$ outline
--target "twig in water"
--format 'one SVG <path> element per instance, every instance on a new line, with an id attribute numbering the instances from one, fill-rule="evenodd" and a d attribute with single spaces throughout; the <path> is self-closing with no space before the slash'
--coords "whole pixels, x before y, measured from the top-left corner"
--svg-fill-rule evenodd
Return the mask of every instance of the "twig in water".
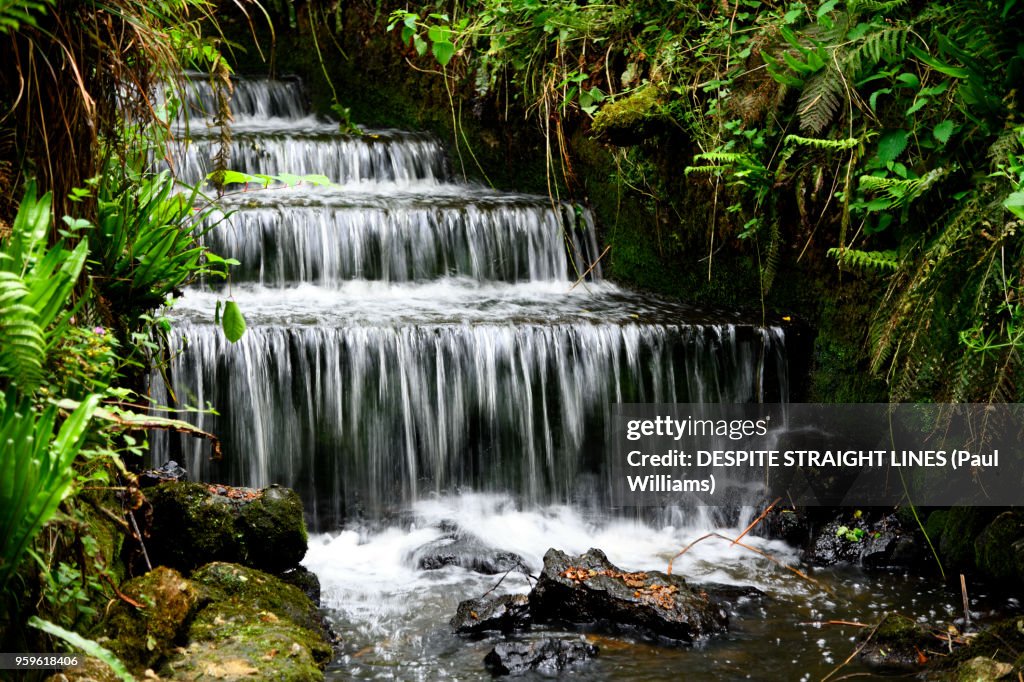
<path id="1" fill-rule="evenodd" d="M 748 550 L 754 552 L 807 581 L 828 592 L 832 592 L 828 588 L 822 585 L 821 583 L 795 568 L 784 563 L 767 553 L 750 545 L 740 542 L 738 537 L 734 539 L 713 531 L 695 540 L 673 557 L 669 562 L 666 573 L 671 575 L 674 561 L 684 554 L 695 545 L 704 540 L 714 537 L 724 540 Z"/>
<path id="2" fill-rule="evenodd" d="M 965 621 L 964 625 L 964 629 L 967 629 L 971 624 L 971 620 L 969 606 L 969 601 L 965 576 L 962 572 L 960 578 L 961 589 L 963 602 L 964 616 Z"/>
<path id="3" fill-rule="evenodd" d="M 820 626 L 827 625 L 850 626 L 864 628 L 868 628 L 872 627 L 871 625 L 854 621 L 836 620 L 830 620 L 828 621 L 810 621 L 797 623 L 799 625 Z"/>
<path id="4" fill-rule="evenodd" d="M 770 512 L 774 507 L 777 504 L 781 501 L 782 497 L 777 497 L 756 519 L 749 524 L 746 528 L 735 540 L 732 544 L 735 544 L 757 526 Z"/>
<path id="5" fill-rule="evenodd" d="M 570 291 L 580 284 L 589 273 L 596 267 L 603 257 L 607 254 L 612 245 L 608 245 L 590 266 L 576 281 L 570 288 Z"/>
<path id="6" fill-rule="evenodd" d="M 885 620 L 888 614 L 884 614 L 882 618 L 871 630 L 867 636 L 841 664 L 832 670 L 829 674 L 822 678 L 820 682 L 826 682 L 840 670 L 850 663 L 864 648 L 870 641 L 876 633 L 880 626 Z"/>

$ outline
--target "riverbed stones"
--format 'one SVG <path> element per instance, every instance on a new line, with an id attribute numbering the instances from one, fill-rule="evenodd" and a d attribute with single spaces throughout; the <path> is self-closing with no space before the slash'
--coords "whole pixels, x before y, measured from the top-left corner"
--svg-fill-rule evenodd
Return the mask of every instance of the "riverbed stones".
<path id="1" fill-rule="evenodd" d="M 545 673 L 554 673 L 586 663 L 598 653 L 597 647 L 582 640 L 571 640 L 552 638 L 530 641 L 508 641 L 498 643 L 484 658 L 485 665 L 493 673 L 499 675 L 519 675 L 533 670 Z"/>
<path id="2" fill-rule="evenodd" d="M 545 555 L 543 572 L 530 595 L 531 612 L 535 621 L 561 624 L 614 634 L 623 632 L 654 640 L 690 642 L 699 637 L 725 631 L 728 624 L 728 615 L 725 609 L 705 592 L 690 587 L 682 577 L 655 571 L 628 573 L 613 565 L 601 550 L 594 549 L 575 557 L 551 548 Z"/>
<path id="3" fill-rule="evenodd" d="M 492 598 L 469 599 L 460 603 L 455 615 L 449 623 L 457 634 L 474 635 L 495 631 L 508 633 L 527 629 L 530 625 L 530 604 L 528 594 L 511 594 Z"/>
<path id="4" fill-rule="evenodd" d="M 153 507 L 153 520 L 147 547 L 154 562 L 167 565 L 188 572 L 211 561 L 224 561 L 244 564 L 277 574 L 298 565 L 306 552 L 307 536 L 300 499 L 293 490 L 273 486 L 260 490 L 180 481 L 159 484 L 145 492 Z"/>
<path id="5" fill-rule="evenodd" d="M 411 556 L 411 561 L 419 570 L 435 570 L 450 566 L 458 566 L 474 572 L 490 575 L 516 570 L 525 571 L 525 564 L 520 556 L 512 552 L 500 550 L 490 546 L 475 536 L 464 532 L 456 531 L 425 544 L 414 551 Z"/>

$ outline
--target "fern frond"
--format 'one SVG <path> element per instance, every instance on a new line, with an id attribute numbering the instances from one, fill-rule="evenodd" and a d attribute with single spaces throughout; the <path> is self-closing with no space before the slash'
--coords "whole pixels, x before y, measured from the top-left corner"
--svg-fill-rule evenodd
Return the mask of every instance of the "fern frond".
<path id="1" fill-rule="evenodd" d="M 829 66 L 807 79 L 798 102 L 798 110 L 801 130 L 817 135 L 821 133 L 830 125 L 841 105 L 844 88 L 841 74 L 836 71 L 834 67 Z"/>
<path id="2" fill-rule="evenodd" d="M 869 251 L 847 248 L 831 248 L 827 251 L 829 256 L 834 258 L 844 267 L 866 271 L 879 272 L 895 272 L 901 263 L 898 254 L 895 250 Z"/>
<path id="3" fill-rule="evenodd" d="M 858 15 L 869 12 L 877 16 L 884 15 L 901 6 L 907 4 L 907 0 L 849 0 L 847 4 L 847 8 L 852 15 Z"/>
<path id="4" fill-rule="evenodd" d="M 844 72 L 855 81 L 859 81 L 868 76 L 870 71 L 880 64 L 885 64 L 895 62 L 905 58 L 905 48 L 907 37 L 910 33 L 911 27 L 906 25 L 896 25 L 868 33 L 864 38 L 851 49 L 843 54 L 840 64 Z"/>
<path id="5" fill-rule="evenodd" d="M 857 146 L 860 141 L 856 138 L 847 138 L 835 140 L 829 139 L 803 137 L 798 135 L 791 134 L 784 137 L 784 144 L 791 145 L 804 146 L 824 150 L 847 150 Z"/>

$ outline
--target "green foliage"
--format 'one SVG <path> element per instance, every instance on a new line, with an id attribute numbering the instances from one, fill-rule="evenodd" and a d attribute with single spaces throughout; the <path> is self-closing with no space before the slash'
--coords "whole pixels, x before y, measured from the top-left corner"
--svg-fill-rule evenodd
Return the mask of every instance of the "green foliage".
<path id="1" fill-rule="evenodd" d="M 211 253 L 200 244 L 201 236 L 216 226 L 215 206 L 195 189 L 185 192 L 176 192 L 176 183 L 167 171 L 154 176 L 127 174 L 123 179 L 111 166 L 98 184 L 96 228 L 87 234 L 96 266 L 94 281 L 108 299 L 127 309 L 145 309 L 165 303 L 165 298 L 204 275 L 225 278 L 230 263 Z"/>
<path id="2" fill-rule="evenodd" d="M 227 301 L 225 305 L 222 320 L 222 328 L 227 339 L 232 343 L 234 343 L 241 339 L 246 330 L 246 323 L 238 305 L 233 301 Z"/>
<path id="3" fill-rule="evenodd" d="M 9 390 L 5 396 L 0 396 L 0 592 L 6 587 L 8 581 L 17 569 L 31 542 L 50 519 L 69 490 L 74 479 L 72 465 L 84 443 L 90 420 L 98 405 L 99 396 L 92 396 L 80 405 L 64 422 L 54 436 L 58 409 L 52 405 L 39 413 L 28 399 L 20 398 L 15 391 Z"/>
<path id="4" fill-rule="evenodd" d="M 32 392 L 44 379 L 43 370 L 48 354 L 62 337 L 71 316 L 70 296 L 86 259 L 87 244 L 81 243 L 69 252 L 60 242 L 51 248 L 47 244 L 51 219 L 51 203 L 49 193 L 37 199 L 34 185 L 29 185 L 9 236 L 0 242 L 0 364 L 0 386 L 11 380 L 25 394 Z"/>
<path id="5" fill-rule="evenodd" d="M 828 255 L 834 258 L 845 267 L 851 269 L 882 273 L 890 273 L 898 270 L 900 263 L 897 252 L 893 250 L 879 251 L 866 251 L 848 248 L 844 249 L 833 248 L 828 250 Z"/>
<path id="6" fill-rule="evenodd" d="M 851 542 L 861 542 L 867 534 L 863 528 L 856 527 L 852 528 L 844 525 L 838 527 L 836 531 L 836 537 Z"/>
<path id="7" fill-rule="evenodd" d="M 29 619 L 29 625 L 66 642 L 71 646 L 90 656 L 97 658 L 105 664 L 124 682 L 136 682 L 134 678 L 123 663 L 110 651 L 94 641 L 46 620 L 34 616 Z"/>

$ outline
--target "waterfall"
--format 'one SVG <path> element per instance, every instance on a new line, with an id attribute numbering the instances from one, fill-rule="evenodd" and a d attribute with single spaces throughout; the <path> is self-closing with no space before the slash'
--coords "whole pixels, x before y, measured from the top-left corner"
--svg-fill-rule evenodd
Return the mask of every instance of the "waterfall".
<path id="1" fill-rule="evenodd" d="M 441 143 L 431 136 L 390 130 L 345 136 L 307 113 L 297 81 L 241 80 L 233 91 L 236 119 L 231 168 L 250 173 L 326 174 L 336 185 L 329 187 L 276 187 L 230 194 L 206 243 L 218 253 L 241 261 L 227 290 L 190 289 L 170 314 L 175 321 L 167 379 L 154 377 L 153 393 L 158 401 L 203 407 L 211 403 L 219 413 L 190 413 L 188 419 L 223 439 L 224 460 L 211 462 L 208 444 L 175 434 L 154 435 L 156 459 L 177 458 L 198 478 L 254 487 L 277 483 L 299 490 L 314 528 L 329 529 L 352 517 L 380 518 L 428 495 L 467 489 L 511 493 L 526 505 L 599 499 L 606 485 L 611 410 L 615 402 L 741 402 L 787 398 L 788 384 L 784 336 L 780 327 L 749 325 L 736 316 L 639 295 L 603 281 L 599 265 L 578 282 L 597 256 L 593 221 L 588 211 L 543 197 L 500 192 L 452 179 Z M 216 137 L 193 115 L 186 138 L 168 164 L 186 181 L 200 181 L 209 170 Z M 215 300 L 230 295 L 240 304 L 250 328 L 240 342 L 231 345 L 212 322 Z M 214 101 L 207 85 L 190 86 L 189 109 L 209 113 Z"/>

